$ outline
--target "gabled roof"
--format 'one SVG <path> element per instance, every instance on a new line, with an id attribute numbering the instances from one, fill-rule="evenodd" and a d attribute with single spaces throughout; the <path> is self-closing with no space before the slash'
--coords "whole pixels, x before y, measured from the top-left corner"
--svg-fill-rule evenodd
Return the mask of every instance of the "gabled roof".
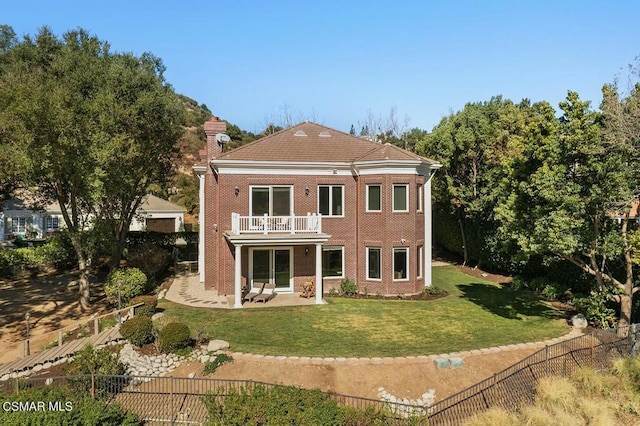
<path id="1" fill-rule="evenodd" d="M 280 161 L 303 162 L 344 162 L 348 163 L 362 161 L 399 160 L 412 160 L 436 164 L 437 162 L 417 155 L 390 144 L 380 144 L 311 122 L 304 122 L 222 154 L 214 160 L 219 161 L 229 160 L 252 161 Z"/>
<path id="2" fill-rule="evenodd" d="M 138 210 L 142 210 L 146 212 L 184 212 L 187 210 L 185 208 L 169 201 L 163 199 L 151 194 L 148 194 L 143 201 L 140 206 Z"/>

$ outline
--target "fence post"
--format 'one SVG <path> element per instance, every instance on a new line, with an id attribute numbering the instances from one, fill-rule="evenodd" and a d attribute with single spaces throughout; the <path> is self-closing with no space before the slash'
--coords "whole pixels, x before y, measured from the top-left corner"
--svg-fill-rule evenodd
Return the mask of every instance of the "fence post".
<path id="1" fill-rule="evenodd" d="M 95 318 L 94 321 L 94 335 L 98 335 L 99 333 L 99 323 L 98 318 Z"/>
<path id="2" fill-rule="evenodd" d="M 546 376 L 549 376 L 549 346 L 547 345 L 545 345 L 545 372 Z"/>
<path id="3" fill-rule="evenodd" d="M 93 372 L 91 374 L 91 398 L 94 399 L 95 399 L 95 376 Z"/>
<path id="4" fill-rule="evenodd" d="M 637 350 L 638 338 L 637 334 L 638 330 L 637 328 L 638 324 L 632 324 L 630 328 L 631 328 L 631 358 L 634 359 L 637 357 Z"/>
<path id="5" fill-rule="evenodd" d="M 62 346 L 63 340 L 63 334 L 62 329 L 59 329 L 58 332 L 58 347 Z"/>
<path id="6" fill-rule="evenodd" d="M 493 397 L 494 401 L 493 402 L 494 406 L 498 406 L 498 391 L 497 374 L 494 374 L 493 377 Z M 492 407 L 488 407 L 486 408 L 490 408 Z"/>
<path id="7" fill-rule="evenodd" d="M 591 367 L 594 367 L 594 342 L 595 336 L 593 331 L 592 330 L 590 337 L 590 347 L 591 363 Z"/>

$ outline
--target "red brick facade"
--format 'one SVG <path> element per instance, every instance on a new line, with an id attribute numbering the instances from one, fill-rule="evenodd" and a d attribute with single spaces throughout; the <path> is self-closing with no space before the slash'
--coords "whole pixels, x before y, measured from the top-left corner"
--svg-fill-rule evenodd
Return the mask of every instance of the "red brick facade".
<path id="1" fill-rule="evenodd" d="M 224 236 L 232 230 L 232 212 L 249 217 L 251 185 L 291 186 L 293 193 L 293 215 L 300 216 L 318 212 L 318 193 L 320 185 L 338 185 L 343 187 L 344 201 L 344 217 L 322 216 L 322 233 L 331 237 L 322 245 L 344 247 L 344 277 L 353 279 L 361 292 L 385 294 L 404 294 L 420 292 L 424 287 L 424 255 L 422 262 L 422 276 L 418 277 L 420 247 L 424 245 L 425 235 L 424 207 L 416 205 L 419 199 L 424 203 L 422 188 L 425 178 L 416 167 L 402 169 L 385 167 L 384 162 L 380 166 L 380 174 L 359 174 L 357 170 L 322 170 L 310 168 L 307 176 L 303 165 L 296 163 L 283 169 L 282 173 L 258 174 L 249 166 L 231 171 L 223 168 L 207 167 L 204 194 L 205 201 L 204 230 L 205 288 L 216 288 L 220 294 L 234 294 L 235 264 L 235 246 Z M 300 245 L 282 244 L 293 247 L 293 264 L 294 292 L 300 292 L 305 281 L 316 278 L 315 244 Z M 366 247 L 381 247 L 382 263 L 381 280 L 367 280 Z M 408 247 L 409 268 L 406 280 L 395 280 L 393 274 L 394 248 Z M 393 212 L 393 184 L 406 184 L 408 189 L 408 212 Z M 366 212 L 367 184 L 381 184 L 381 212 Z M 215 122 L 205 127 L 208 135 L 207 158 L 209 163 L 221 155 L 211 134 L 225 131 Z M 249 278 L 249 247 L 242 245 L 242 286 L 247 285 Z M 324 293 L 339 289 L 343 278 L 325 278 L 323 282 Z"/>

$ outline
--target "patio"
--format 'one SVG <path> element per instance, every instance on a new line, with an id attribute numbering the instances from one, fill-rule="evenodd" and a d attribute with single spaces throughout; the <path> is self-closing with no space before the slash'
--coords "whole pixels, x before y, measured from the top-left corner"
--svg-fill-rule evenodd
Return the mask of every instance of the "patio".
<path id="1" fill-rule="evenodd" d="M 167 292 L 165 296 L 166 299 L 173 302 L 193 307 L 212 308 L 233 309 L 235 301 L 235 297 L 231 295 L 226 296 L 218 294 L 217 290 L 204 290 L 204 283 L 199 282 L 199 274 L 186 274 L 176 278 Z M 275 307 L 290 306 L 298 306 L 315 305 L 315 297 L 308 298 L 300 297 L 300 293 L 293 293 L 291 294 L 278 294 L 269 301 L 265 303 L 251 302 L 246 302 L 242 305 L 242 309 L 249 308 Z"/>

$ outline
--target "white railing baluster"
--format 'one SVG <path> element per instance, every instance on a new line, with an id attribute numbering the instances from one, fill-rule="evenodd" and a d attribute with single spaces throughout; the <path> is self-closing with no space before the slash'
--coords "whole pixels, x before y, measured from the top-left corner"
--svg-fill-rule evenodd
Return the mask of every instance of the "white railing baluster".
<path id="1" fill-rule="evenodd" d="M 231 231 L 235 236 L 244 233 L 261 233 L 265 235 L 275 233 L 288 233 L 292 235 L 299 233 L 320 233 L 322 228 L 321 225 L 321 215 L 316 213 L 309 213 L 305 216 L 297 216 L 293 215 L 287 216 L 270 216 L 267 214 L 260 216 L 242 216 L 238 213 L 232 213 L 231 222 Z"/>

